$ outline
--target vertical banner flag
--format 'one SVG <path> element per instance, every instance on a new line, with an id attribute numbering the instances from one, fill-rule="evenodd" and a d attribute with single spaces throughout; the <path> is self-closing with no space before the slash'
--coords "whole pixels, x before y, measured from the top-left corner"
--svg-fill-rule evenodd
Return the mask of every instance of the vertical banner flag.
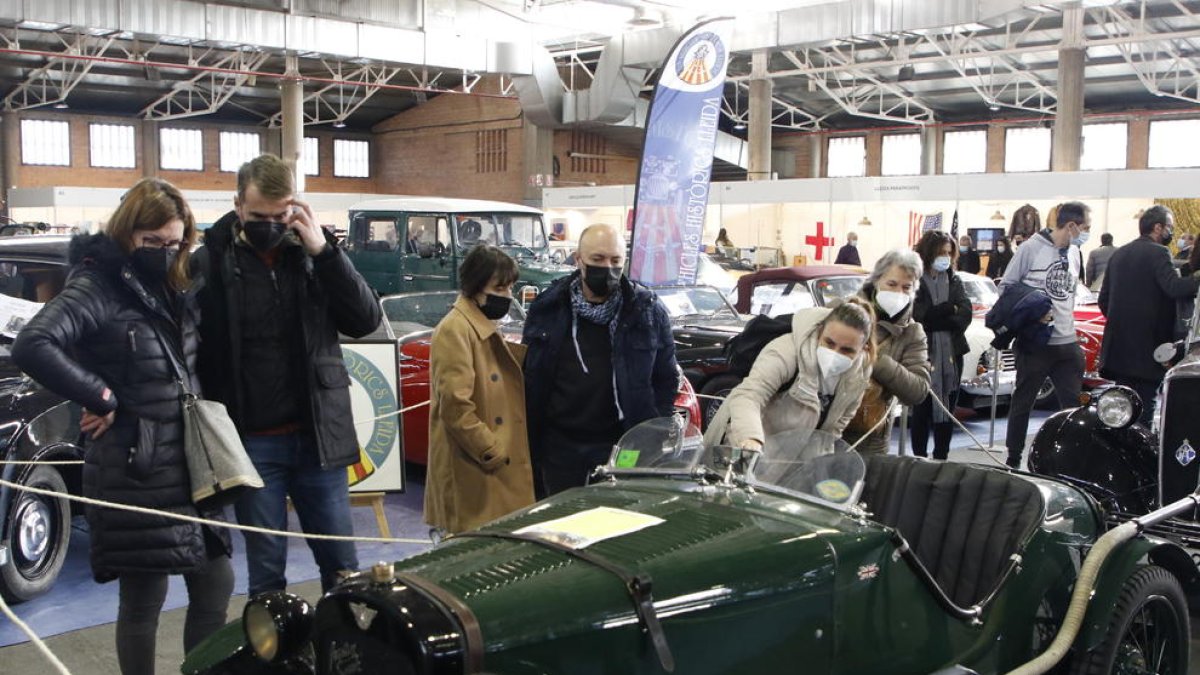
<path id="1" fill-rule="evenodd" d="M 678 40 L 662 66 L 649 109 L 635 198 L 630 277 L 648 285 L 695 284 L 704 221 L 707 208 L 714 149 L 722 105 L 724 84 L 733 18 L 720 18 L 698 24 Z"/>

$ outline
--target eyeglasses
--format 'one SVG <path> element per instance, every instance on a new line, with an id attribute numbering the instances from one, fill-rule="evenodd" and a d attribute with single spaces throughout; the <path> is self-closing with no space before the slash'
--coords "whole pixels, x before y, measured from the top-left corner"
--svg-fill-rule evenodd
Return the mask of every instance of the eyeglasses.
<path id="1" fill-rule="evenodd" d="M 147 248 L 156 248 L 160 249 L 173 248 L 177 248 L 182 249 L 186 242 L 181 239 L 165 240 L 156 236 L 151 235 L 143 238 L 141 242 L 141 246 Z"/>

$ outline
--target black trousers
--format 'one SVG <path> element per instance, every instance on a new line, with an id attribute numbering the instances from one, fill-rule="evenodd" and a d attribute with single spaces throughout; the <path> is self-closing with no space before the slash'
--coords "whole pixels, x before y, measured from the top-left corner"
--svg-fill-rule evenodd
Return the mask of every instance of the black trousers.
<path id="1" fill-rule="evenodd" d="M 584 486 L 596 467 L 607 463 L 615 444 L 620 436 L 620 429 L 614 432 L 615 437 L 581 441 L 569 437 L 553 427 L 549 427 L 544 431 L 541 446 L 543 448 L 541 457 L 537 458 L 535 469 L 541 478 L 541 488 L 545 494 L 538 497 L 549 496 L 571 488 Z"/>
<path id="2" fill-rule="evenodd" d="M 169 575 L 164 573 L 124 573 L 119 576 L 119 606 L 116 627 L 116 649 L 122 675 L 155 675 L 156 637 L 159 617 L 167 594 Z M 229 556 L 218 555 L 197 571 L 183 575 L 187 588 L 189 601 L 184 628 L 184 652 L 189 652 L 225 624 L 227 610 L 234 584 L 234 577 Z"/>
<path id="3" fill-rule="evenodd" d="M 1006 439 L 1010 466 L 1018 466 L 1022 456 L 1026 441 L 1029 417 L 1043 382 L 1049 377 L 1055 388 L 1059 410 L 1078 406 L 1085 363 L 1084 353 L 1077 343 L 1062 345 L 1047 345 L 1032 351 L 1016 348 L 1016 381 L 1009 408 Z"/>
<path id="4" fill-rule="evenodd" d="M 1152 423 L 1155 404 L 1159 389 L 1162 383 L 1162 379 L 1152 380 L 1119 377 L 1114 379 L 1117 384 L 1129 387 L 1137 393 L 1142 403 L 1142 414 L 1137 421 L 1149 429 Z"/>
<path id="5" fill-rule="evenodd" d="M 934 440 L 933 458 L 939 460 L 947 459 L 955 424 L 951 421 L 933 423 L 934 407 L 933 395 L 931 392 L 922 402 L 913 408 L 910 423 L 910 433 L 913 455 L 920 457 L 927 457 L 927 445 L 931 430 Z M 957 398 L 957 392 L 949 398 L 953 401 Z"/>

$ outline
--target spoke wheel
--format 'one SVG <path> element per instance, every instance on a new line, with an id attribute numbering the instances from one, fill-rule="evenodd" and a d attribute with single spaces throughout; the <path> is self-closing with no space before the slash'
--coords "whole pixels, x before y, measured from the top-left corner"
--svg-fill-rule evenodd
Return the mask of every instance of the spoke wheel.
<path id="1" fill-rule="evenodd" d="M 1186 601 L 1178 580 L 1164 568 L 1148 565 L 1140 569 L 1127 580 L 1117 602 L 1103 642 L 1094 650 L 1077 656 L 1072 673 L 1091 675 L 1186 675 L 1188 670 L 1189 629 Z"/>
<path id="2" fill-rule="evenodd" d="M 741 382 L 742 378 L 736 375 L 727 374 L 714 377 L 703 386 L 700 393 L 706 396 L 725 398 Z M 702 425 L 702 430 L 706 430 L 719 409 L 723 401 L 712 398 L 700 398 Z"/>

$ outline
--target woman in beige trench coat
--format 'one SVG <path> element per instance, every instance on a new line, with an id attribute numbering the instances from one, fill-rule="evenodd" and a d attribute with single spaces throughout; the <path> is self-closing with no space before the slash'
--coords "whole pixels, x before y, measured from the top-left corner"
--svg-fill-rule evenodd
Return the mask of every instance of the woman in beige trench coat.
<path id="1" fill-rule="evenodd" d="M 494 246 L 477 246 L 464 258 L 459 275 L 461 294 L 433 333 L 431 351 L 431 400 L 428 467 L 424 502 L 426 523 L 449 534 L 469 530 L 535 502 L 526 424 L 522 366 L 524 346 L 506 341 L 497 328 L 497 321 L 507 315 L 512 299 L 511 288 L 519 273 L 514 261 Z"/>

